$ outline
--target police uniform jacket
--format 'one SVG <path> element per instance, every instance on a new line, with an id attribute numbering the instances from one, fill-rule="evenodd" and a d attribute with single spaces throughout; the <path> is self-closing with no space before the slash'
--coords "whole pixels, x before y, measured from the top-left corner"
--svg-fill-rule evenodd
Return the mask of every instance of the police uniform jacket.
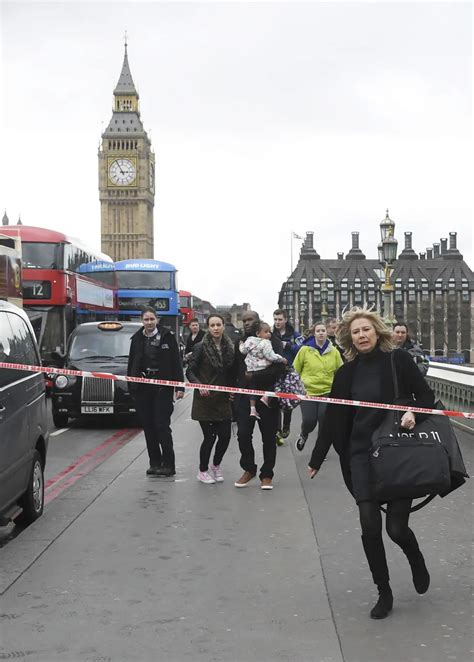
<path id="1" fill-rule="evenodd" d="M 159 340 L 156 335 L 150 338 L 145 335 L 142 327 L 132 336 L 127 371 L 127 376 L 140 377 L 149 369 L 153 369 L 153 378 L 184 382 L 183 369 L 175 334 L 169 328 L 158 325 Z M 134 389 L 131 382 L 128 387 L 132 386 L 131 393 Z M 185 390 L 178 386 L 177 390 Z M 145 344 L 149 343 L 151 347 Z"/>

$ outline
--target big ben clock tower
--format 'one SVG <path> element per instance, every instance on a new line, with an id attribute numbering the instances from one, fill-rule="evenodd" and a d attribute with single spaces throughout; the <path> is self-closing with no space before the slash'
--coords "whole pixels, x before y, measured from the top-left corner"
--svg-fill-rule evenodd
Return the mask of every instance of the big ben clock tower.
<path id="1" fill-rule="evenodd" d="M 102 135 L 102 140 L 98 155 L 99 161 L 99 194 L 101 206 L 101 237 L 102 251 L 112 257 L 115 261 L 132 258 L 153 258 L 153 215 L 155 184 L 155 161 L 150 141 L 140 119 L 139 96 L 133 82 L 128 62 L 127 43 L 125 43 L 125 51 L 122 69 L 118 82 L 114 90 L 114 104 L 112 118 L 107 128 Z"/>

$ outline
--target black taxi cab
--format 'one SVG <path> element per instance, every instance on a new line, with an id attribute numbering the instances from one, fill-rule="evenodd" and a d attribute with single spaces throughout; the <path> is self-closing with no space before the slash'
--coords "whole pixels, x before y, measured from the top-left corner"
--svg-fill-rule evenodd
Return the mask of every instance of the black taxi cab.
<path id="1" fill-rule="evenodd" d="M 53 421 L 56 427 L 65 427 L 69 419 L 90 415 L 118 416 L 135 414 L 135 406 L 126 381 L 96 378 L 87 376 L 81 377 L 58 374 L 54 376 L 51 395 Z M 103 321 L 80 324 L 71 334 L 67 344 L 66 355 L 60 359 L 63 368 L 89 372 L 103 372 L 126 376 L 131 337 L 142 325 L 136 322 Z"/>

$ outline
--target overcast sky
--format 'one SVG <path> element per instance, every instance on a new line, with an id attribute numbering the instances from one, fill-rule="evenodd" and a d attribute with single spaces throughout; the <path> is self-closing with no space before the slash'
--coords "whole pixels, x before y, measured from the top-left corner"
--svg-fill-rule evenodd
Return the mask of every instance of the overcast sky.
<path id="1" fill-rule="evenodd" d="M 473 186 L 472 101 L 472 11 L 470 3 L 205 2 L 1 2 L 1 139 L 0 206 L 15 223 L 20 212 L 23 223 L 63 230 L 100 248 L 100 217 L 97 152 L 101 134 L 111 117 L 113 93 L 123 62 L 123 33 L 127 30 L 130 69 L 140 96 L 142 121 L 152 140 L 157 162 L 157 189 L 155 201 L 155 257 L 177 265 L 180 286 L 215 304 L 248 301 L 268 320 L 276 304 L 279 289 L 290 273 L 290 232 L 315 231 L 315 246 L 323 258 L 335 258 L 337 251 L 349 251 L 352 231 L 359 230 L 361 247 L 367 256 L 375 259 L 381 221 L 388 206 L 402 250 L 405 230 L 413 231 L 413 246 L 418 252 L 455 230 L 466 261 L 472 266 L 472 190 Z M 300 242 L 294 241 L 295 266 Z"/>

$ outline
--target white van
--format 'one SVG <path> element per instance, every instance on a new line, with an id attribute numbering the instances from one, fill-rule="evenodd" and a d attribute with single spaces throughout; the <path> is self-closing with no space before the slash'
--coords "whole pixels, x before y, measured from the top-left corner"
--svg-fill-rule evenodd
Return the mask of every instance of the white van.
<path id="1" fill-rule="evenodd" d="M 49 435 L 47 420 L 45 386 L 44 374 L 5 368 L 0 368 L 0 525 L 5 525 L 12 520 L 20 521 L 24 524 L 30 523 L 42 515 L 44 504 L 44 473 Z M 31 325 L 26 314 L 19 308 L 5 301 L 0 301 L 0 362 L 40 366 L 39 351 Z"/>

